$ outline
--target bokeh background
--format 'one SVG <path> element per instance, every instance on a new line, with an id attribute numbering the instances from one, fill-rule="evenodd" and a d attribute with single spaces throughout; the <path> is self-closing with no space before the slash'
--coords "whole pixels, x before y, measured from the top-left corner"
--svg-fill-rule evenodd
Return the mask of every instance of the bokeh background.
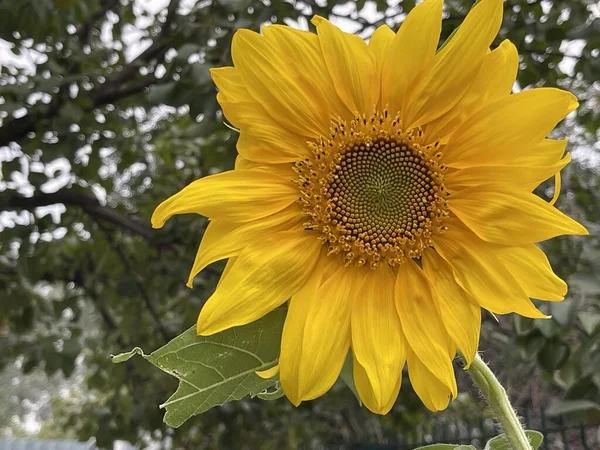
<path id="1" fill-rule="evenodd" d="M 249 399 L 215 408 L 175 430 L 163 426 L 160 405 L 176 387 L 176 381 L 140 358 L 121 365 L 110 364 L 109 355 L 140 346 L 149 353 L 193 324 L 200 308 L 213 290 L 224 265 L 215 264 L 198 276 L 193 291 L 183 285 L 207 221 L 199 216 L 179 216 L 160 231 L 150 229 L 149 218 L 158 203 L 194 179 L 233 167 L 237 134 L 224 124 L 208 69 L 230 64 L 230 42 L 237 27 L 257 29 L 265 23 L 286 23 L 306 30 L 313 13 L 328 17 L 344 29 L 368 38 L 376 26 L 387 22 L 394 30 L 415 4 L 414 0 L 341 1 L 329 0 L 0 0 L 0 438 L 95 440 L 97 447 L 111 449 L 120 440 L 151 449 L 291 448 L 410 448 L 433 440 L 481 444 L 495 430 L 489 414 L 457 363 L 461 394 L 444 413 L 433 415 L 420 404 L 407 382 L 390 416 L 378 417 L 361 408 L 351 392 L 341 383 L 323 398 L 294 407 L 284 398 L 271 402 Z M 600 3 L 595 0 L 505 0 L 502 30 L 494 45 L 507 38 L 518 46 L 521 64 L 515 91 L 536 86 L 559 86 L 579 96 L 581 106 L 556 129 L 556 136 L 569 136 L 574 162 L 564 170 L 559 208 L 588 226 L 591 236 L 560 238 L 543 244 L 557 273 L 570 282 L 568 299 L 543 308 L 554 317 L 545 321 L 484 315 L 481 348 L 529 425 L 545 432 L 547 449 L 598 449 L 600 414 L 600 148 Z M 471 5 L 472 0 L 446 0 L 443 39 L 459 24 Z M 551 198 L 555 186 L 550 181 L 537 190 L 542 198 Z"/>

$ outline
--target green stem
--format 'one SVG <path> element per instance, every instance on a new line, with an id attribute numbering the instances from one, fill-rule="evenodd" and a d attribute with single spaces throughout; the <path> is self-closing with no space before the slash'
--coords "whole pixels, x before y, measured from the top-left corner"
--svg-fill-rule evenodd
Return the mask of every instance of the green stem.
<path id="1" fill-rule="evenodd" d="M 498 422 L 509 443 L 512 450 L 532 450 L 532 447 L 520 421 L 510 403 L 508 397 L 504 388 L 487 365 L 478 354 L 477 354 L 468 370 L 475 383 L 491 407 Z"/>

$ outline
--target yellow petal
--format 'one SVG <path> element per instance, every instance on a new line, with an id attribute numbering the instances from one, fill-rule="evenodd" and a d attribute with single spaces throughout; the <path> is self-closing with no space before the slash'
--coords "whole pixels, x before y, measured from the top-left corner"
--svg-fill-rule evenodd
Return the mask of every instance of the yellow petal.
<path id="1" fill-rule="evenodd" d="M 305 283 L 293 296 L 288 305 L 288 311 L 282 332 L 281 349 L 279 358 L 280 372 L 280 381 L 287 398 L 296 406 L 300 404 L 302 400 L 299 388 L 299 380 L 298 376 L 300 369 L 304 331 L 308 318 L 306 309 L 302 308 L 303 302 L 307 302 L 314 298 L 322 282 L 324 269 L 323 266 L 325 261 L 320 257 L 313 271 Z"/>
<path id="2" fill-rule="evenodd" d="M 222 282 L 227 275 L 231 270 L 235 264 L 237 257 L 231 257 L 233 258 L 229 258 L 225 266 L 217 284 L 217 289 L 222 283 Z"/>
<path id="3" fill-rule="evenodd" d="M 506 158 L 501 162 L 499 158 L 499 164 L 509 164 L 537 166 L 544 166 L 553 165 L 563 158 L 568 140 L 567 138 L 559 140 L 549 139 L 545 139 L 528 149 L 522 154 L 510 159 Z"/>
<path id="4" fill-rule="evenodd" d="M 219 90 L 222 99 L 229 101 L 248 102 L 252 101 L 254 99 L 247 90 L 241 77 L 238 69 L 231 67 L 210 68 L 211 77 Z M 266 120 L 272 120 L 268 115 Z M 257 101 L 257 106 L 260 106 Z"/>
<path id="5" fill-rule="evenodd" d="M 525 190 L 513 188 L 498 184 L 491 184 L 471 187 L 452 194 L 449 200 L 449 208 L 466 225 L 477 235 L 485 241 L 506 245 L 525 245 L 543 241 L 561 235 L 588 235 L 587 231 L 583 226 L 537 196 Z"/>
<path id="6" fill-rule="evenodd" d="M 267 379 L 275 377 L 279 372 L 279 363 L 271 368 L 261 371 L 256 371 L 255 373 L 260 377 L 264 379 Z"/>
<path id="7" fill-rule="evenodd" d="M 504 40 L 497 48 L 487 54 L 479 71 L 466 95 L 476 100 L 490 102 L 495 101 L 510 95 L 516 79 L 519 65 L 519 58 L 517 49 L 513 43 L 508 40 Z M 473 105 L 473 109 L 479 109 L 477 106 Z"/>
<path id="8" fill-rule="evenodd" d="M 457 347 L 446 331 L 437 305 L 434 299 L 431 285 L 422 270 L 411 259 L 399 267 L 395 287 L 396 307 L 405 337 L 411 349 L 435 376 L 456 396 L 457 389 L 452 362 Z"/>
<path id="9" fill-rule="evenodd" d="M 456 344 L 464 357 L 468 367 L 475 356 L 478 347 L 481 323 L 480 305 L 456 282 L 451 266 L 432 249 L 426 249 L 422 256 L 423 269 L 436 293 L 441 317 L 448 334 Z"/>
<path id="10" fill-rule="evenodd" d="M 244 170 L 265 171 L 273 174 L 277 174 L 282 177 L 291 180 L 297 177 L 297 175 L 292 164 L 286 163 L 275 164 L 269 163 L 263 163 L 247 159 L 238 154 L 235 161 L 234 170 Z"/>
<path id="11" fill-rule="evenodd" d="M 329 390 L 338 378 L 350 347 L 350 323 L 351 299 L 355 282 L 353 271 L 339 264 L 339 269 L 315 290 L 312 285 L 312 280 L 307 283 L 309 287 L 292 296 L 284 327 L 280 360 L 282 386 L 291 402 L 297 405 L 302 401 L 317 398 Z"/>
<path id="12" fill-rule="evenodd" d="M 262 164 L 277 164 L 292 163 L 305 158 L 309 150 L 308 143 L 303 137 L 298 139 L 285 132 L 279 133 L 277 128 L 269 129 L 264 123 L 254 129 L 254 134 L 245 131 L 241 131 L 236 146 L 238 153 L 247 159 Z"/>
<path id="13" fill-rule="evenodd" d="M 449 403 L 451 395 L 455 396 L 449 388 L 437 378 L 417 356 L 412 350 L 409 350 L 407 359 L 408 373 L 411 384 L 415 392 L 427 408 L 432 411 L 440 411 L 445 409 Z"/>
<path id="14" fill-rule="evenodd" d="M 263 240 L 250 243 L 239 255 L 234 266 L 202 308 L 197 323 L 197 331 L 199 335 L 210 335 L 229 328 L 246 324 L 258 319 L 286 301 L 302 287 L 314 268 L 320 252 L 321 244 L 312 233 L 301 230 L 278 232 Z"/>
<path id="15" fill-rule="evenodd" d="M 472 83 L 482 64 L 492 42 L 499 30 L 503 15 L 503 0 L 482 0 L 475 4 L 450 41 L 438 53 L 435 57 L 431 71 L 424 76 L 415 91 L 414 96 L 404 115 L 405 124 L 407 129 L 425 124 L 441 116 L 455 106 Z"/>
<path id="16" fill-rule="evenodd" d="M 235 66 L 239 71 L 245 85 L 252 96 L 263 105 L 272 118 L 282 126 L 297 134 L 314 138 L 328 133 L 330 123 L 329 108 L 319 89 L 314 83 L 304 72 L 311 69 L 295 67 L 292 62 L 279 58 L 277 53 L 273 47 L 263 36 L 248 30 L 240 29 L 235 34 L 232 41 L 232 58 Z"/>
<path id="17" fill-rule="evenodd" d="M 482 164 L 499 164 L 495 158 L 506 161 L 527 154 L 532 145 L 540 142 L 566 115 L 577 107 L 576 98 L 569 92 L 551 88 L 538 88 L 505 97 L 482 108 L 466 121 L 452 134 L 444 152 L 444 161 L 448 166 L 459 168 Z"/>
<path id="18" fill-rule="evenodd" d="M 391 391 L 397 394 L 389 396 L 387 403 L 380 403 L 380 393 L 373 390 L 379 387 L 373 384 L 369 378 L 366 370 L 355 357 L 357 356 L 353 356 L 353 377 L 357 392 L 363 404 L 373 413 L 384 415 L 388 413 L 392 408 L 397 400 L 397 396 L 400 390 L 402 381 L 402 372 L 401 370 L 397 378 L 396 383 Z"/>
<path id="19" fill-rule="evenodd" d="M 366 269 L 360 269 L 363 282 L 355 294 L 352 309 L 352 347 L 354 356 L 365 370 L 368 383 L 357 384 L 357 389 L 366 406 L 375 413 L 384 414 L 388 412 L 398 395 L 400 386 L 399 381 L 405 361 L 405 345 L 394 303 L 394 276 L 389 266 L 383 264 L 374 270 Z M 369 393 L 363 396 L 365 384 L 369 384 L 374 397 L 374 403 L 368 404 L 371 400 Z"/>
<path id="20" fill-rule="evenodd" d="M 238 154 L 235 161 L 235 170 L 252 170 L 265 171 L 280 175 L 280 176 L 291 180 L 297 177 L 297 175 L 294 169 L 293 165 L 287 163 L 277 164 L 263 163 L 247 159 Z"/>
<path id="21" fill-rule="evenodd" d="M 563 300 L 567 292 L 567 284 L 554 273 L 544 252 L 535 245 L 529 245 L 521 247 L 513 247 L 495 246 L 494 251 L 501 262 L 509 271 L 514 277 L 529 297 L 545 300 L 554 301 L 559 301 Z"/>
<path id="22" fill-rule="evenodd" d="M 445 183 L 446 188 L 452 193 L 469 187 L 492 183 L 497 183 L 507 185 L 518 186 L 530 191 L 534 189 L 541 183 L 560 171 L 572 160 L 568 153 L 566 157 L 551 165 L 545 166 L 509 165 L 498 165 L 500 166 L 487 165 L 467 167 L 463 169 L 459 169 L 448 174 Z"/>
<path id="23" fill-rule="evenodd" d="M 290 60 L 297 67 L 306 68 L 306 74 L 320 91 L 330 108 L 333 117 L 341 117 L 346 120 L 351 118 L 351 112 L 346 108 L 336 92 L 331 76 L 328 71 L 321 49 L 319 39 L 316 34 L 309 32 L 295 29 L 288 26 L 276 25 L 269 25 L 262 29 L 264 36 L 271 45 L 277 49 L 281 58 Z"/>
<path id="24" fill-rule="evenodd" d="M 295 228 L 302 229 L 302 211 L 299 205 L 293 204 L 283 210 L 274 214 L 254 221 L 239 223 L 223 220 L 215 220 L 210 222 L 205 231 L 189 276 L 187 286 L 192 288 L 194 277 L 207 266 L 216 261 L 236 256 L 251 242 L 258 241 L 274 232 L 289 230 Z"/>
<path id="25" fill-rule="evenodd" d="M 205 177 L 193 182 L 176 194 L 161 203 L 154 211 L 151 221 L 154 228 L 161 228 L 168 219 L 174 215 L 180 214 L 195 213 L 211 218 L 218 218 L 241 222 L 258 219 L 282 210 L 298 199 L 298 190 L 291 181 L 277 174 L 262 170 L 235 170 Z"/>
<path id="26" fill-rule="evenodd" d="M 404 113 L 414 97 L 414 90 L 415 86 L 433 62 L 441 31 L 442 9 L 442 0 L 427 0 L 414 7 L 403 22 L 390 47 L 383 67 L 382 78 L 382 107 L 387 106 L 392 116 L 400 112 Z"/>
<path id="27" fill-rule="evenodd" d="M 259 162 L 253 161 L 245 158 L 241 155 L 238 154 L 235 161 L 235 167 L 234 165 L 235 170 L 244 170 L 253 169 L 261 167 L 265 167 Z"/>
<path id="28" fill-rule="evenodd" d="M 356 35 L 345 33 L 322 17 L 314 16 L 312 22 L 316 27 L 323 56 L 337 92 L 342 101 L 353 114 L 363 113 L 370 114 L 377 103 L 379 92 L 379 81 L 377 75 L 377 68 L 375 59 L 368 50 L 367 45 L 363 39 Z"/>
<path id="29" fill-rule="evenodd" d="M 310 150 L 307 142 L 307 138 L 294 133 L 282 127 L 266 117 L 266 113 L 262 107 L 254 102 L 241 102 L 224 100 L 220 92 L 217 97 L 226 117 L 232 124 L 240 129 L 240 135 L 237 145 L 238 152 L 248 159 L 264 163 L 280 163 L 296 161 L 309 154 Z"/>
<path id="30" fill-rule="evenodd" d="M 239 152 L 251 160 L 267 163 L 274 163 L 289 162 L 298 160 L 300 155 L 308 155 L 309 151 L 306 137 L 297 134 L 282 126 L 272 118 L 264 107 L 250 95 L 243 82 L 238 69 L 231 67 L 211 69 L 211 75 L 219 90 L 217 99 L 227 120 L 240 130 L 240 136 L 237 146 Z"/>
<path id="31" fill-rule="evenodd" d="M 373 32 L 368 44 L 368 50 L 376 61 L 378 81 L 379 79 L 380 81 L 384 63 L 387 57 L 388 51 L 395 36 L 395 33 L 386 25 L 382 25 Z"/>
<path id="32" fill-rule="evenodd" d="M 513 276 L 500 261 L 486 243 L 467 230 L 461 230 L 458 225 L 452 224 L 449 220 L 448 231 L 434 237 L 433 242 L 434 247 L 453 269 L 455 279 L 482 307 L 496 314 L 505 314 L 514 312 L 526 317 L 535 318 L 543 318 L 547 317 L 536 308 Z"/>
<path id="33" fill-rule="evenodd" d="M 497 48 L 486 55 L 478 72 L 469 88 L 452 109 L 426 126 L 425 134 L 430 141 L 443 138 L 454 131 L 461 123 L 486 104 L 500 99 L 509 95 L 516 78 L 519 61 L 516 47 L 509 41 L 505 40 Z"/>

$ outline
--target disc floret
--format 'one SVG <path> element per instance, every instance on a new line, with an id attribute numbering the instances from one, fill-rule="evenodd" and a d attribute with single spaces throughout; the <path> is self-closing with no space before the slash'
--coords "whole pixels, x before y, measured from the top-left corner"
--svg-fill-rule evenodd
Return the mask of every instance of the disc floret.
<path id="1" fill-rule="evenodd" d="M 310 156 L 296 163 L 297 183 L 301 192 L 300 202 L 307 220 L 305 228 L 319 232 L 319 239 L 327 246 L 329 255 L 340 254 L 346 264 L 368 265 L 373 268 L 383 261 L 393 266 L 402 263 L 408 258 L 418 258 L 426 247 L 431 246 L 432 233 L 444 231 L 443 222 L 448 215 L 447 194 L 443 182 L 446 168 L 441 163 L 440 143 L 424 144 L 422 130 L 416 129 L 405 132 L 398 116 L 392 117 L 384 111 L 369 117 L 356 117 L 348 124 L 341 120 L 336 121 L 331 128 L 329 137 L 310 144 L 312 152 Z"/>

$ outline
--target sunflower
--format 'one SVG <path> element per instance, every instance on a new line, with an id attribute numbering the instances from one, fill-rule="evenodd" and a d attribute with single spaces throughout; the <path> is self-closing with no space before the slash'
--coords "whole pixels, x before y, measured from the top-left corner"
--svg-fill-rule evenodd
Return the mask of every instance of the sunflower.
<path id="1" fill-rule="evenodd" d="M 174 214 L 196 213 L 210 218 L 188 280 L 190 288 L 196 274 L 216 260 L 229 259 L 219 285 L 198 315 L 197 334 L 209 335 L 254 321 L 288 301 L 278 366 L 262 374 L 269 377 L 278 371 L 284 392 L 294 405 L 321 396 L 332 387 L 351 349 L 356 389 L 364 404 L 373 412 L 387 414 L 398 397 L 405 363 L 413 389 L 430 410 L 443 410 L 458 392 L 452 362 L 458 350 L 469 365 L 477 351 L 482 308 L 496 314 L 516 313 L 531 318 L 545 318 L 530 299 L 561 301 L 568 287 L 553 271 L 537 243 L 563 234 L 587 234 L 585 228 L 531 192 L 542 182 L 558 174 L 571 159 L 564 155 L 566 140 L 547 139 L 549 132 L 579 104 L 573 94 L 554 88 L 533 89 L 511 94 L 519 62 L 515 46 L 507 40 L 489 50 L 502 22 L 503 0 L 480 0 L 449 40 L 439 47 L 443 0 L 425 0 L 412 10 L 396 34 L 384 25 L 376 30 L 367 45 L 359 36 L 346 34 L 321 17 L 314 17 L 317 34 L 276 25 L 265 26 L 261 34 L 239 29 L 232 40 L 233 66 L 211 70 L 225 117 L 240 131 L 235 170 L 200 178 L 158 206 L 151 221 L 158 229 Z"/>

